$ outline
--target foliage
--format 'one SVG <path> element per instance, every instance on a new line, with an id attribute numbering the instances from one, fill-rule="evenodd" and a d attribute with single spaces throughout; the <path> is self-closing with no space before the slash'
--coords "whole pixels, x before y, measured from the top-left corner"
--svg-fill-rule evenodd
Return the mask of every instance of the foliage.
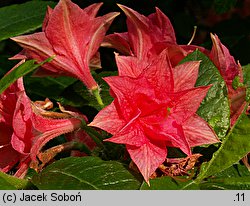
<path id="1" fill-rule="evenodd" d="M 153 11 L 153 3 L 161 9 L 162 1 L 153 1 L 145 2 L 145 10 L 134 7 L 132 2 L 124 1 L 125 6 L 119 5 L 126 15 L 118 15 L 110 27 L 118 9 L 113 1 L 104 1 L 104 8 L 96 15 L 101 4 L 85 5 L 79 2 L 82 8 L 95 23 L 89 26 L 89 30 L 73 30 L 78 22 L 72 22 L 68 17 L 64 41 L 72 45 L 79 43 L 86 45 L 78 50 L 76 46 L 60 48 L 60 38 L 54 38 L 51 44 L 53 48 L 40 48 L 36 38 L 31 32 L 46 33 L 46 37 L 41 40 L 45 42 L 47 37 L 55 31 L 45 31 L 51 18 L 51 25 L 60 25 L 53 22 L 52 9 L 48 11 L 47 16 L 44 21 L 47 5 L 54 8 L 58 2 L 48 1 L 27 1 L 29 2 L 3 6 L 0 10 L 0 130 L 0 189 L 14 190 L 19 189 L 77 189 L 100 190 L 194 190 L 231 189 L 244 190 L 250 188 L 249 158 L 250 146 L 249 140 L 250 132 L 250 65 L 245 50 L 237 53 L 237 47 L 231 45 L 229 49 L 241 62 L 241 52 L 244 64 L 241 69 L 230 54 L 225 52 L 223 58 L 232 64 L 237 73 L 232 83 L 224 74 L 223 67 L 216 64 L 216 56 L 210 54 L 210 44 L 220 54 L 220 50 L 227 51 L 225 46 L 219 42 L 220 49 L 209 39 L 201 39 L 199 32 L 194 42 L 202 42 L 205 48 L 195 45 L 183 45 L 172 41 L 176 37 L 178 42 L 185 42 L 190 36 L 190 29 L 180 21 L 180 9 L 176 7 L 174 1 L 168 1 L 169 6 L 176 9 L 176 14 L 170 13 L 176 31 L 171 33 L 172 26 L 169 19 L 157 10 L 157 16 L 145 17 Z M 41 141 L 33 152 L 26 149 L 32 145 L 22 148 L 23 154 L 19 155 L 20 162 L 8 163 L 3 156 L 8 153 L 5 148 L 12 144 L 10 135 L 14 130 L 9 124 L 12 116 L 22 123 L 27 122 L 32 129 L 34 141 Z M 218 20 L 222 13 L 238 12 L 242 7 L 234 0 L 223 1 L 215 0 L 211 4 L 202 0 L 196 10 L 214 16 L 210 23 L 205 17 L 203 22 L 213 33 L 220 24 L 222 29 L 228 20 Z M 148 159 L 154 154 L 148 149 L 142 156 L 132 152 L 141 150 L 141 130 L 146 137 L 142 140 L 152 142 L 158 146 L 154 156 L 165 156 L 157 162 Z M 14 90 L 11 86 L 23 77 L 25 90 L 14 93 L 16 101 L 12 101 L 13 105 L 6 105 L 5 99 Z M 196 76 L 194 69 L 192 74 L 183 75 L 184 71 L 177 74 L 176 68 L 180 69 L 193 62 L 199 64 Z M 13 67 L 13 63 L 6 59 L 21 51 L 19 47 L 8 39 L 14 37 L 24 50 L 14 58 L 24 60 Z M 247 40 L 244 36 L 236 40 L 236 30 L 231 32 L 223 31 L 226 42 Z M 61 16 L 66 14 L 62 8 L 77 8 L 72 16 L 81 10 L 67 0 L 61 0 Z M 169 125 L 167 136 L 162 135 L 165 131 L 162 122 L 172 114 L 174 118 L 163 123 Z M 166 42 L 160 40 L 168 35 L 172 36 L 167 41 L 168 55 L 163 48 Z M 198 88 L 203 88 L 205 99 L 201 94 L 198 99 L 190 91 L 202 92 Z M 153 24 L 157 35 L 153 36 L 146 32 Z M 85 35 L 83 40 L 80 34 L 91 30 L 93 35 L 89 38 Z M 195 125 L 187 123 L 189 118 L 203 127 L 199 130 Z M 140 129 L 136 121 L 141 114 L 146 120 L 140 123 Z M 127 34 L 116 33 L 124 31 L 125 19 L 129 19 L 127 23 Z M 109 33 L 112 41 L 105 39 L 105 33 L 110 25 Z M 43 76 L 42 69 L 51 72 L 52 76 Z M 11 150 L 15 151 L 14 158 L 19 147 L 12 145 Z M 89 76 L 83 76 L 81 63 Z M 143 13 L 144 18 L 126 5 Z M 171 110 L 174 106 L 181 107 L 176 113 Z M 80 59 L 74 59 L 78 51 L 82 54 Z M 93 78 L 93 84 L 88 85 L 86 80 Z M 236 104 L 233 97 L 238 97 L 241 101 Z M 11 115 L 6 115 L 10 108 L 14 109 Z M 190 24 L 194 24 L 194 20 L 184 19 Z M 180 88 L 176 86 L 179 81 L 184 85 Z M 29 96 L 22 103 L 22 95 Z M 191 0 L 184 4 L 189 9 Z M 161 98 L 171 99 L 166 104 Z M 16 175 L 21 170 L 26 176 Z M 159 105 L 168 105 L 163 111 Z M 51 54 L 55 51 L 56 55 L 45 55 L 47 51 Z M 105 5 L 109 5 L 113 10 L 109 11 Z M 171 28 L 166 33 L 165 26 Z M 169 68 L 168 72 L 159 68 Z M 155 116 L 147 116 L 152 111 Z M 197 19 L 196 23 L 201 24 L 201 20 Z M 144 102 L 151 101 L 146 107 Z M 27 109 L 33 111 L 27 115 Z M 92 32 L 93 25 L 98 25 Z M 150 136 L 157 136 L 153 141 Z M 127 139 L 128 133 L 133 135 Z M 232 120 L 235 113 L 237 118 Z M 242 35 L 247 36 L 245 30 Z M 159 38 L 161 32 L 165 34 Z M 137 107 L 142 110 L 136 112 Z M 172 127 L 177 122 L 178 126 Z"/>

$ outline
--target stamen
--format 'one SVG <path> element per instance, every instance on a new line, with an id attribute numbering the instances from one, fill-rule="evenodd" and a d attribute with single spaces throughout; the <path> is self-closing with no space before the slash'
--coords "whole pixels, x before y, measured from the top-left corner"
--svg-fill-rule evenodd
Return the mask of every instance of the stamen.
<path id="1" fill-rule="evenodd" d="M 190 45 L 192 42 L 195 36 L 197 30 L 197 26 L 194 26 L 194 30 L 191 38 L 187 45 Z"/>

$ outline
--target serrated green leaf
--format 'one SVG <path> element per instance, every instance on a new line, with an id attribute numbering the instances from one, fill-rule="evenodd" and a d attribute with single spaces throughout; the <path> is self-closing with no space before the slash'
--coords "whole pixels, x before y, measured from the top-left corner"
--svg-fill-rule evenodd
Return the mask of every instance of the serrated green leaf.
<path id="1" fill-rule="evenodd" d="M 196 183 L 191 180 L 187 181 L 184 178 L 183 182 L 175 180 L 172 178 L 168 176 L 164 176 L 166 177 L 161 177 L 150 180 L 150 186 L 148 186 L 148 184 L 144 182 L 142 183 L 141 190 L 195 190 L 199 189 L 199 187 Z"/>
<path id="2" fill-rule="evenodd" d="M 0 94 L 6 89 L 19 78 L 33 71 L 45 63 L 50 61 L 54 58 L 51 57 L 38 64 L 35 64 L 36 61 L 34 60 L 30 60 L 25 62 L 14 69 L 3 77 L 0 81 Z"/>
<path id="3" fill-rule="evenodd" d="M 193 61 L 197 61 L 201 60 L 198 78 L 196 82 L 196 86 L 213 85 L 208 92 L 206 97 L 201 104 L 197 112 L 200 116 L 206 120 L 214 130 L 218 136 L 218 137 L 223 138 L 226 134 L 228 130 L 230 123 L 230 111 L 229 102 L 227 96 L 227 90 L 226 85 L 218 70 L 215 66 L 209 59 L 206 55 L 197 50 L 187 56 L 182 62 Z"/>
<path id="4" fill-rule="evenodd" d="M 31 183 L 28 180 L 24 179 L 20 179 L 4 173 L 2 172 L 0 172 L 0 189 L 25 189 L 29 187 Z"/>
<path id="5" fill-rule="evenodd" d="M 218 150 L 214 154 L 211 160 L 207 163 L 203 163 L 200 173 L 195 181 L 199 182 L 205 178 L 220 172 L 228 168 L 232 165 L 236 163 L 250 151 L 250 143 L 249 139 L 250 135 L 250 117 L 243 113 L 240 117 L 236 123 L 232 128 L 228 134 Z"/>
<path id="6" fill-rule="evenodd" d="M 25 3 L 8 6 L 0 8 L 0 41 L 15 36 L 30 32 L 35 30 L 41 27 L 45 14 L 48 5 L 52 7 L 53 7 L 57 4 L 56 3 L 51 1 L 30 1 Z"/>
<path id="7" fill-rule="evenodd" d="M 138 177 L 134 176 L 123 164 L 115 161 L 104 161 L 97 157 L 84 157 L 80 158 L 74 157 L 68 157 L 60 160 L 50 165 L 39 174 L 33 177 L 32 182 L 38 189 L 67 189 L 76 189 L 99 190 L 115 190 L 122 189 L 126 190 L 133 189 L 139 189 L 142 180 L 140 176 Z"/>

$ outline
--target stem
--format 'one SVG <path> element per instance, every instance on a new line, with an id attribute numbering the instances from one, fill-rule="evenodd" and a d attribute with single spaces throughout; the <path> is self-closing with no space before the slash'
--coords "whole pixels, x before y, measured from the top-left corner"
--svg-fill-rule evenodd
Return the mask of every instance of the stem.
<path id="1" fill-rule="evenodd" d="M 95 97 L 98 103 L 101 107 L 102 108 L 104 108 L 104 104 L 100 95 L 99 88 L 98 88 L 91 90 L 91 91 Z"/>

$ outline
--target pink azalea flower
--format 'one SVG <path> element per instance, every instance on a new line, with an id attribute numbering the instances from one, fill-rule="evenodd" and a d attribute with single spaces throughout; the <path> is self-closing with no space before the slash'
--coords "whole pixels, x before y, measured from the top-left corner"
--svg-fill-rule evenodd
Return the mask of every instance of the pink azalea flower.
<path id="1" fill-rule="evenodd" d="M 168 55 L 173 66 L 175 66 L 188 54 L 192 52 L 197 48 L 206 54 L 207 52 L 204 48 L 192 45 L 178 45 L 176 39 L 174 30 L 172 25 L 168 17 L 158 8 L 156 8 L 156 12 L 151 14 L 147 17 L 137 12 L 132 9 L 122 5 L 118 6 L 123 10 L 127 17 L 127 24 L 128 32 L 111 34 L 106 36 L 101 46 L 111 47 L 116 49 L 122 54 L 130 56 L 135 56 L 140 59 L 144 61 L 152 56 L 159 55 L 164 49 L 168 48 Z"/>
<path id="2" fill-rule="evenodd" d="M 148 66 L 143 71 L 141 66 L 128 59 L 122 58 L 122 65 L 117 56 L 117 64 L 119 68 L 119 72 L 122 71 L 124 75 L 104 78 L 111 88 L 111 94 L 115 100 L 108 106 L 99 112 L 89 126 L 94 126 L 105 130 L 113 135 L 108 141 L 120 144 L 125 144 L 133 162 L 137 165 L 146 182 L 149 182 L 149 177 L 165 159 L 167 155 L 167 146 L 180 148 L 186 154 L 191 156 L 191 147 L 199 145 L 215 143 L 219 141 L 215 134 L 205 121 L 195 113 L 210 87 L 211 86 L 194 87 L 198 74 L 199 62 L 189 62 L 181 65 L 173 69 L 167 58 L 166 50 Z"/>
<path id="3" fill-rule="evenodd" d="M 27 96 L 24 89 L 22 77 L 20 78 L 8 88 L 0 95 L 0 157 L 0 171 L 7 172 L 11 170 L 17 165 L 17 170 L 14 176 L 22 178 L 24 177 L 31 162 L 38 163 L 37 156 L 44 145 L 50 140 L 60 135 L 78 130 L 80 128 L 82 120 L 86 120 L 85 116 L 78 114 L 73 115 L 65 113 L 49 112 L 36 107 Z M 47 117 L 49 113 L 51 117 Z"/>
<path id="4" fill-rule="evenodd" d="M 97 61 L 98 65 L 98 56 L 97 51 L 104 37 L 106 32 L 113 20 L 119 13 L 116 12 L 110 13 L 100 17 L 95 17 L 102 3 L 96 3 L 84 9 L 82 9 L 69 0 L 60 0 L 56 7 L 54 9 L 48 8 L 48 10 L 43 25 L 42 31 L 34 34 L 15 37 L 12 39 L 25 49 L 13 59 L 25 58 L 38 60 L 39 62 L 44 60 L 51 56 L 55 56 L 54 60 L 50 63 L 43 65 L 44 71 L 40 70 L 37 74 L 47 74 L 55 76 L 62 75 L 72 76 L 81 80 L 86 85 L 88 89 L 93 90 L 98 89 L 98 86 L 91 74 L 89 66 L 92 63 Z"/>
<path id="5" fill-rule="evenodd" d="M 236 64 L 234 57 L 230 54 L 229 50 L 222 44 L 217 35 L 215 35 L 211 34 L 211 38 L 213 43 L 213 47 L 212 48 L 209 56 L 215 65 L 219 70 L 226 83 L 228 89 L 228 93 L 230 105 L 231 113 L 230 112 L 231 118 L 231 123 L 230 121 L 231 126 L 233 126 L 240 115 L 243 111 L 247 103 L 245 99 L 246 93 L 246 88 L 242 87 L 240 87 L 236 89 L 233 88 L 233 80 L 237 77 L 239 77 L 239 81 L 243 84 L 243 74 L 242 69 L 240 63 Z"/>

